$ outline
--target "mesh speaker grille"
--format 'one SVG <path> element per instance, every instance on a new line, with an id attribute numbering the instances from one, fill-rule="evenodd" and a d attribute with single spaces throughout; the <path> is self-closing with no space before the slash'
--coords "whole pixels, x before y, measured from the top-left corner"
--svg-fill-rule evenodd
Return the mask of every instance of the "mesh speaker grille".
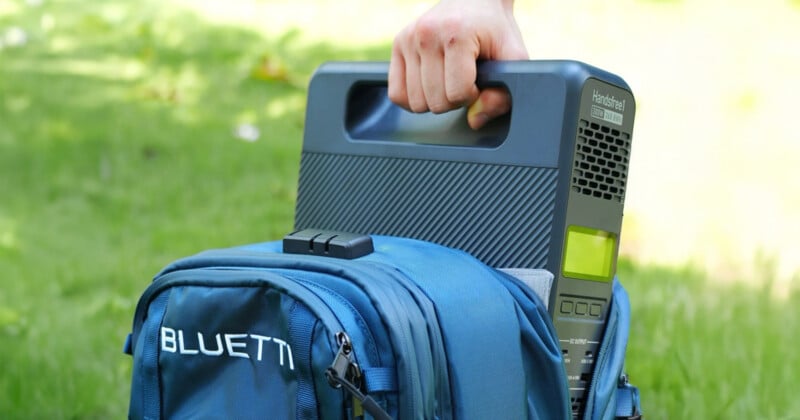
<path id="1" fill-rule="evenodd" d="M 580 119 L 576 147 L 575 161 L 573 167 L 572 190 L 593 197 L 624 203 L 625 190 L 629 161 L 631 142 L 630 134 L 596 123 Z"/>
<path id="2" fill-rule="evenodd" d="M 467 251 L 488 264 L 497 267 L 544 267 L 547 257 L 555 200 L 557 169 L 424 160 L 338 155 L 304 152 L 302 156 L 295 224 L 296 229 L 314 228 L 409 237 L 427 240 Z"/>

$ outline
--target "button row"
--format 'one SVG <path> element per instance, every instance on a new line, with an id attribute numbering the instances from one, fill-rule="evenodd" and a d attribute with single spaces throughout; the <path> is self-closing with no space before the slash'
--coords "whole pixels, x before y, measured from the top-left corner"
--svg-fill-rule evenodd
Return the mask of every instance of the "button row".
<path id="1" fill-rule="evenodd" d="M 601 317 L 603 310 L 603 305 L 599 303 L 590 302 L 574 299 L 564 299 L 561 301 L 560 310 L 560 314 L 583 316 L 597 318 Z"/>

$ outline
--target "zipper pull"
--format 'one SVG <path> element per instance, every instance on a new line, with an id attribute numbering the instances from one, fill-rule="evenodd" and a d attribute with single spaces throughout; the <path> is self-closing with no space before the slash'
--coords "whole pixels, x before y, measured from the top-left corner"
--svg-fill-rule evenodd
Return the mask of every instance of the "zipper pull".
<path id="1" fill-rule="evenodd" d="M 352 344 L 348 335 L 343 332 L 336 333 L 336 340 L 339 346 L 337 354 L 333 362 L 325 373 L 327 379 L 330 386 L 337 389 L 342 387 L 344 381 L 350 382 L 354 387 L 359 388 L 361 384 L 361 371 L 358 365 L 352 359 Z"/>
<path id="2" fill-rule="evenodd" d="M 353 361 L 352 354 L 353 348 L 349 336 L 343 332 L 336 333 L 336 340 L 339 347 L 337 354 L 329 368 L 326 370 L 325 375 L 330 386 L 336 389 L 342 388 L 353 396 L 372 417 L 377 420 L 392 420 L 391 416 L 373 399 L 369 396 L 360 392 L 362 373 L 358 365 Z"/>

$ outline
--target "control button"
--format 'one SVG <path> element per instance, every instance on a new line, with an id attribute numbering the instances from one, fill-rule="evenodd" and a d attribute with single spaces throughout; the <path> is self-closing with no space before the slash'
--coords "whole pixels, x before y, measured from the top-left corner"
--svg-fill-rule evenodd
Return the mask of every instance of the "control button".
<path id="1" fill-rule="evenodd" d="M 561 303 L 560 311 L 565 314 L 569 314 L 573 312 L 573 302 L 569 300 L 563 300 Z"/>
<path id="2" fill-rule="evenodd" d="M 588 308 L 588 304 L 585 302 L 577 302 L 575 306 L 575 313 L 578 315 L 585 315 L 587 312 Z"/>
<path id="3" fill-rule="evenodd" d="M 590 307 L 590 315 L 594 317 L 600 317 L 602 312 L 602 305 L 598 304 L 592 304 Z"/>

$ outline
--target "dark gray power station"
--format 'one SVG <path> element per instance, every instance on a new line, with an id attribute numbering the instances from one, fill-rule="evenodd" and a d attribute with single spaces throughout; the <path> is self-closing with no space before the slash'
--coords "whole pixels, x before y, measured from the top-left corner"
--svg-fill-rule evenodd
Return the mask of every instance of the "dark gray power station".
<path id="1" fill-rule="evenodd" d="M 322 66 L 313 77 L 309 90 L 296 212 L 295 229 L 316 228 L 348 232 L 393 235 L 423 239 L 461 249 L 498 268 L 546 268 L 556 276 L 548 305 L 562 345 L 575 413 L 581 412 L 606 319 L 616 265 L 627 180 L 635 106 L 631 90 L 620 77 L 576 61 L 480 62 L 478 85 L 506 87 L 512 96 L 512 113 L 477 132 L 467 128 L 463 111 L 440 115 L 408 113 L 390 102 L 386 94 L 388 63 L 330 63 Z"/>

